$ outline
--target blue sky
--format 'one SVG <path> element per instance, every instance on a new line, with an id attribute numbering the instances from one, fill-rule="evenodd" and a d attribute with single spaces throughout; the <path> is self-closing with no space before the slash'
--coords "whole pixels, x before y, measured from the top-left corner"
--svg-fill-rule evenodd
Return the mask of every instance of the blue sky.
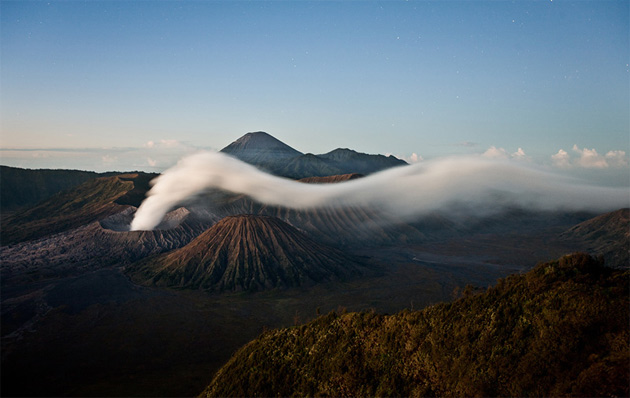
<path id="1" fill-rule="evenodd" d="M 160 170 L 173 164 L 180 155 L 200 149 L 220 149 L 248 131 L 266 131 L 302 152 L 324 153 L 341 146 L 369 153 L 389 153 L 408 158 L 414 153 L 424 159 L 467 152 L 519 158 L 518 148 L 532 162 L 562 169 L 626 170 L 630 143 L 629 2 L 625 1 L 432 1 L 317 1 L 99 1 L 89 2 L 1 1 L 1 109 L 0 163 L 29 167 L 62 167 L 98 170 Z"/>

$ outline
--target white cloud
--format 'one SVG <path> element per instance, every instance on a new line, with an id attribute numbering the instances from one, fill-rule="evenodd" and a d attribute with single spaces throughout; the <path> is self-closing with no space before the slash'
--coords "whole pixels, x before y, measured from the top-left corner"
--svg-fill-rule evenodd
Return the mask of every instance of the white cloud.
<path id="1" fill-rule="evenodd" d="M 184 145 L 177 140 L 175 139 L 161 139 L 158 141 L 149 140 L 144 146 L 147 148 L 152 149 L 156 149 L 175 148 L 183 146 Z"/>
<path id="2" fill-rule="evenodd" d="M 609 167 L 609 166 L 606 160 L 603 156 L 599 155 L 595 149 L 586 149 L 588 148 L 581 149 L 575 144 L 572 149 L 576 153 L 580 154 L 580 158 L 574 162 L 579 166 L 585 168 L 598 168 L 600 169 Z"/>
<path id="3" fill-rule="evenodd" d="M 566 169 L 575 167 L 587 169 L 623 168 L 628 166 L 628 160 L 626 156 L 626 152 L 622 150 L 610 150 L 604 155 L 600 155 L 595 148 L 590 149 L 586 148 L 580 149 L 576 143 L 571 150 L 579 156 L 576 158 L 572 158 L 569 153 L 561 149 L 556 154 L 551 156 L 553 166 Z"/>
<path id="4" fill-rule="evenodd" d="M 382 209 L 398 223 L 402 217 L 416 220 L 418 216 L 443 211 L 445 216 L 452 215 L 459 220 L 462 212 L 477 216 L 493 214 L 505 208 L 521 207 L 545 210 L 564 209 L 609 211 L 628 204 L 628 188 L 597 187 L 537 169 L 528 164 L 484 159 L 478 156 L 452 157 L 427 161 L 403 167 L 397 167 L 373 174 L 346 184 L 305 184 L 271 175 L 220 152 L 199 152 L 182 159 L 174 166 L 162 173 L 136 213 L 131 230 L 153 229 L 168 211 L 209 189 L 216 188 L 248 196 L 262 203 L 299 209 L 326 208 L 333 206 L 366 206 L 371 209 Z"/>
<path id="5" fill-rule="evenodd" d="M 154 167 L 157 165 L 157 161 L 149 157 L 147 157 L 147 162 L 149 166 Z"/>
<path id="6" fill-rule="evenodd" d="M 570 156 L 567 152 L 562 149 L 560 149 L 557 153 L 551 156 L 553 166 L 560 168 L 566 169 L 572 167 L 570 160 Z"/>
<path id="7" fill-rule="evenodd" d="M 612 150 L 605 154 L 605 158 L 608 162 L 610 166 L 615 167 L 627 167 L 629 163 L 626 157 L 626 152 L 622 150 Z"/>
<path id="8" fill-rule="evenodd" d="M 518 150 L 510 155 L 513 159 L 520 160 L 529 161 L 532 159 L 528 156 L 527 156 L 523 149 L 519 147 Z"/>
<path id="9" fill-rule="evenodd" d="M 419 162 L 423 160 L 423 157 L 414 152 L 408 157 L 406 157 L 403 159 L 409 163 L 415 163 Z"/>
<path id="10" fill-rule="evenodd" d="M 531 160 L 526 154 L 523 149 L 519 147 L 517 151 L 510 154 L 503 148 L 498 148 L 494 146 L 490 146 L 481 156 L 486 158 L 493 159 L 509 159 L 511 158 L 517 160 Z"/>
<path id="11" fill-rule="evenodd" d="M 487 158 L 492 159 L 507 159 L 509 156 L 507 152 L 504 148 L 498 148 L 494 146 L 492 146 L 486 150 L 481 156 Z"/>

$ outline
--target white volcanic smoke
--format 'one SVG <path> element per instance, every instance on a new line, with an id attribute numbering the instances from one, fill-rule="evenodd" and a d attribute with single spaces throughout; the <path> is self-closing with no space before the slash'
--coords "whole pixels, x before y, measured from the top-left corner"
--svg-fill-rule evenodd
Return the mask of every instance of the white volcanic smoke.
<path id="1" fill-rule="evenodd" d="M 446 208 L 472 211 L 476 214 L 485 214 L 500 210 L 506 206 L 517 206 L 546 210 L 561 209 L 606 211 L 629 206 L 630 192 L 626 189 L 589 186 L 573 180 L 510 161 L 486 159 L 478 157 L 450 157 L 386 170 L 363 178 L 336 184 L 308 184 L 270 175 L 223 153 L 205 152 L 185 157 L 153 181 L 154 185 L 139 208 L 131 225 L 131 230 L 150 230 L 157 226 L 168 211 L 200 194 L 214 188 L 247 195 L 262 203 L 298 209 L 351 206 L 370 206 L 385 210 L 399 217 L 414 217 Z"/>

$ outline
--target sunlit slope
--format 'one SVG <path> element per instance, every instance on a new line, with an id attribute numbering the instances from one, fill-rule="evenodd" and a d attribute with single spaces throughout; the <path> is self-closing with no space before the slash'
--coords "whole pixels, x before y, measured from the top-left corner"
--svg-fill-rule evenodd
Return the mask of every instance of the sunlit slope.
<path id="1" fill-rule="evenodd" d="M 308 285 L 323 281 L 343 279 L 360 273 L 361 267 L 351 258 L 332 248 L 319 244 L 295 228 L 274 217 L 247 215 L 238 215 L 224 218 L 184 247 L 159 257 L 151 258 L 130 267 L 128 272 L 137 282 L 162 286 L 227 291 L 245 290 L 250 291 Z"/>
<path id="2" fill-rule="evenodd" d="M 202 396 L 474 396 L 628 396 L 630 367 L 628 287 L 629 273 L 604 267 L 586 254 L 576 254 L 537 266 L 527 274 L 510 276 L 481 294 L 468 294 L 456 301 L 413 312 L 406 311 L 390 316 L 365 313 L 327 314 L 306 325 L 270 331 L 243 347 L 217 374 Z"/>
<path id="3" fill-rule="evenodd" d="M 3 245 L 23 241 L 35 239 L 81 226 L 96 221 L 123 210 L 131 205 L 138 206 L 148 188 L 148 182 L 153 176 L 148 174 L 137 173 L 93 179 L 69 190 L 58 193 L 36 205 L 2 219 L 1 241 Z"/>

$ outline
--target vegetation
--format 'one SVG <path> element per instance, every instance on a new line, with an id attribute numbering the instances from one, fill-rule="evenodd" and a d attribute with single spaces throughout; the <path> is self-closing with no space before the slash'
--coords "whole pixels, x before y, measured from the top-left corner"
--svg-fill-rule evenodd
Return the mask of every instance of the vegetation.
<path id="1" fill-rule="evenodd" d="M 587 254 L 575 254 L 551 262 L 540 264 L 526 274 L 510 276 L 482 293 L 465 292 L 464 297 L 452 303 L 441 304 L 418 311 L 406 311 L 390 316 L 367 312 L 338 314 L 333 312 L 305 325 L 267 332 L 241 349 L 217 374 L 202 396 L 304 396 L 322 395 L 343 396 L 628 396 L 630 371 L 630 317 L 628 304 L 629 272 L 608 268 Z"/>

